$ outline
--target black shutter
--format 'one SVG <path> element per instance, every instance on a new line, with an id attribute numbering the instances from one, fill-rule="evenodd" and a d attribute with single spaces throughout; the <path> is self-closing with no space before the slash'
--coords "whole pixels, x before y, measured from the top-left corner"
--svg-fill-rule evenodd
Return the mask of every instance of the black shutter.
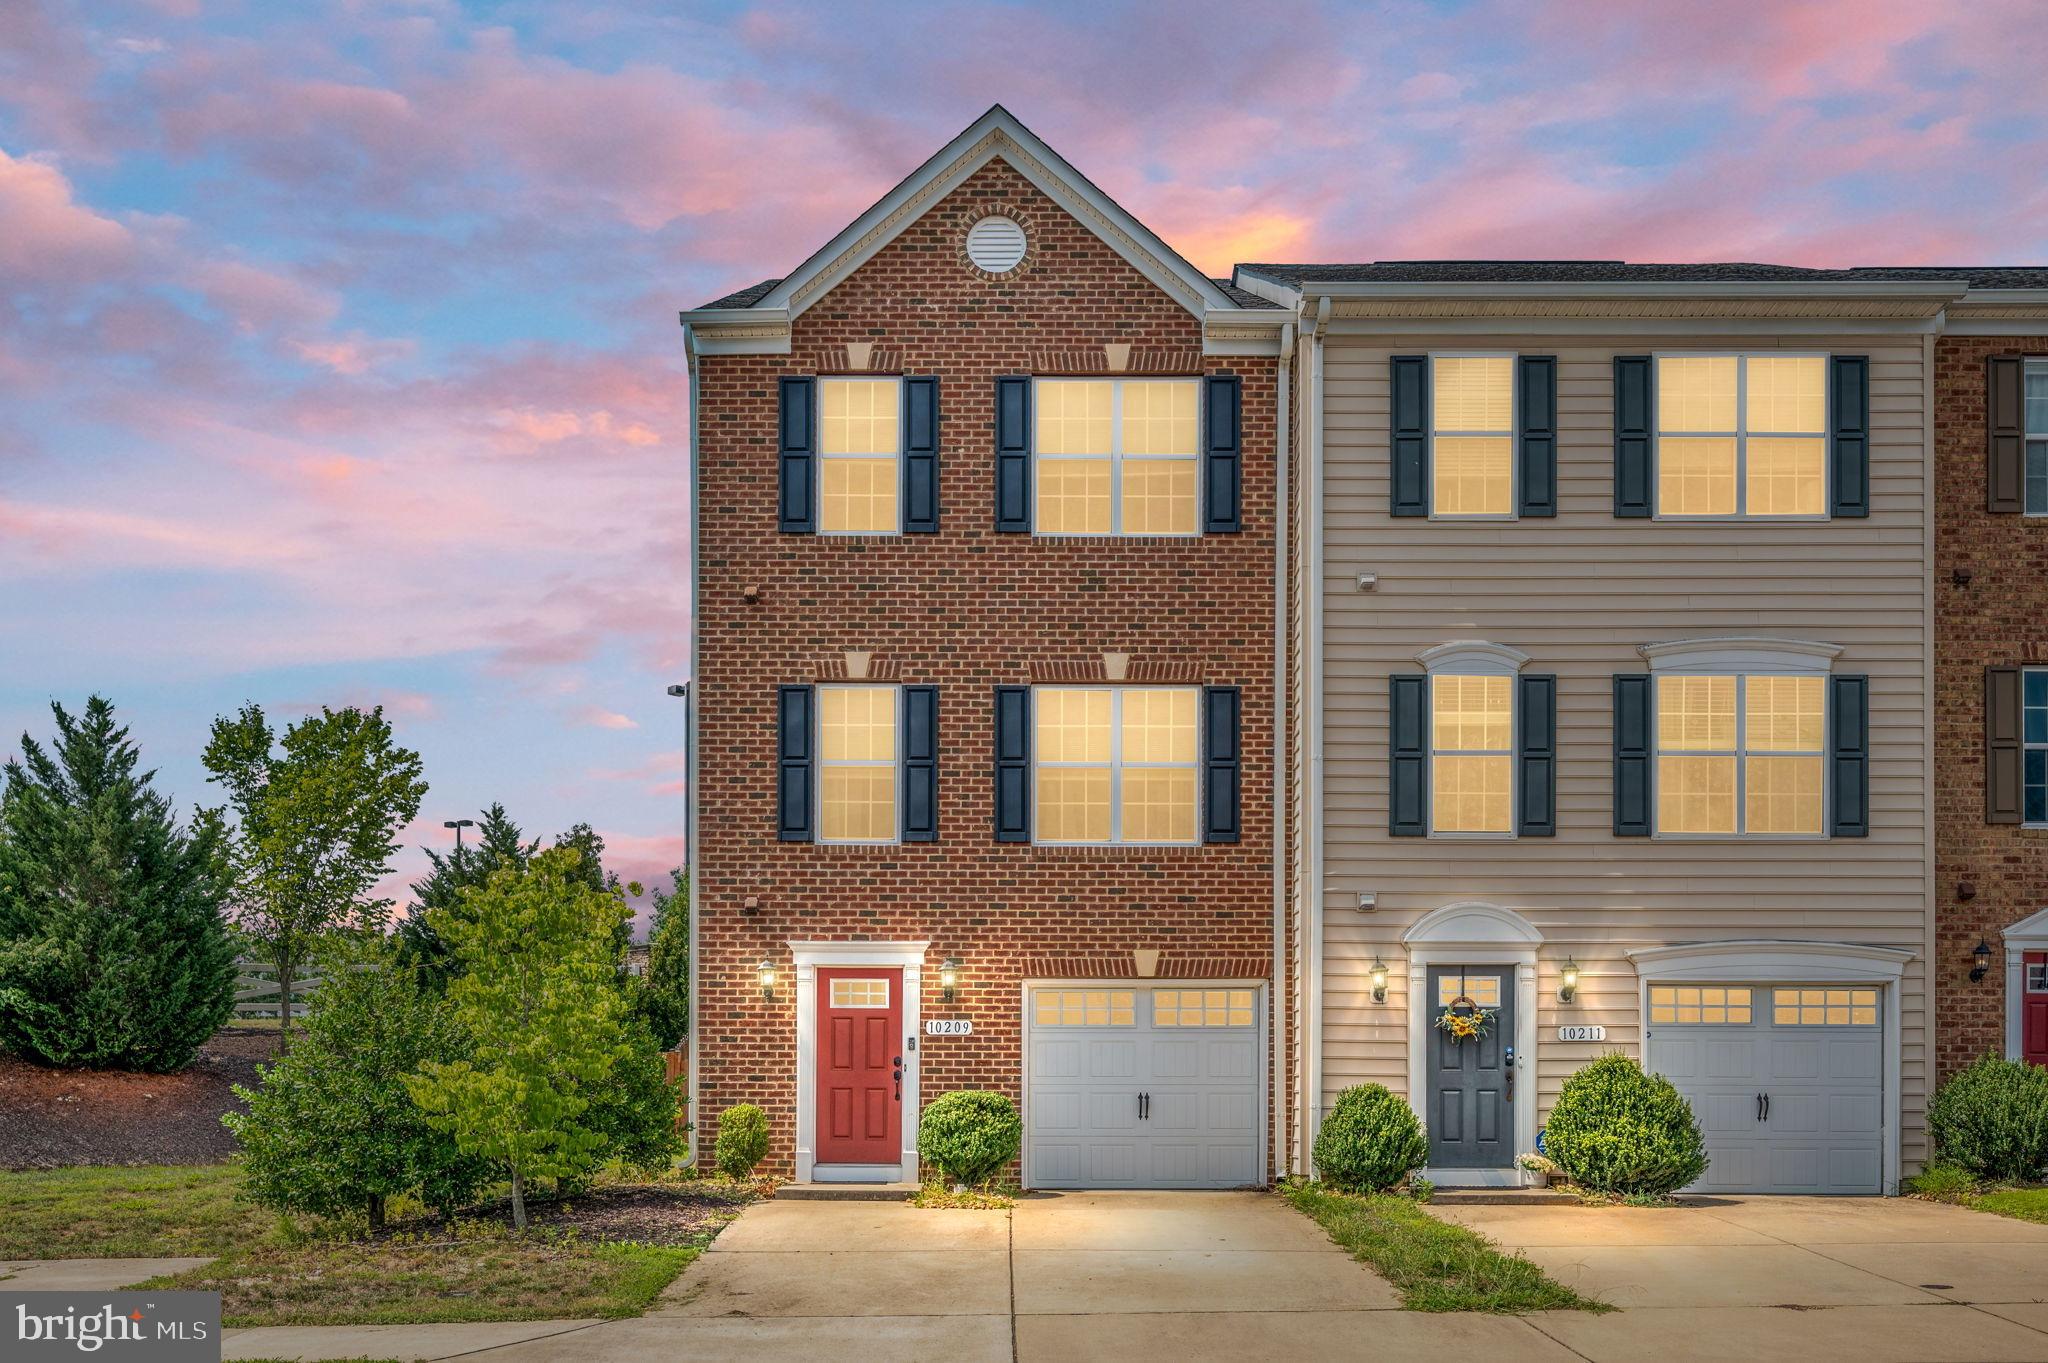
<path id="1" fill-rule="evenodd" d="M 1653 366 L 1650 356 L 1616 356 L 1613 361 L 1614 481 L 1614 516 L 1627 518 L 1650 518 L 1654 509 Z"/>
<path id="2" fill-rule="evenodd" d="M 1556 834 L 1556 702 L 1557 680 L 1554 674 L 1528 674 L 1517 678 L 1516 717 L 1517 730 L 1516 793 L 1517 835 L 1547 837 Z"/>
<path id="3" fill-rule="evenodd" d="M 810 377 L 783 377 L 779 384 L 778 438 L 779 456 L 779 531 L 786 533 L 812 533 L 816 531 L 817 469 L 815 424 L 816 380 Z"/>
<path id="4" fill-rule="evenodd" d="M 1618 674 L 1613 677 L 1614 770 L 1613 785 L 1613 832 L 1619 837 L 1646 837 L 1651 835 L 1654 791 L 1651 743 L 1653 719 L 1653 685 L 1650 676 L 1639 674 Z"/>
<path id="5" fill-rule="evenodd" d="M 777 836 L 780 841 L 814 841 L 815 692 L 811 686 L 791 685 L 778 688 L 777 744 L 778 758 L 777 809 Z"/>
<path id="6" fill-rule="evenodd" d="M 1000 686 L 995 688 L 994 759 L 994 829 L 996 842 L 1029 842 L 1031 837 L 1030 708 L 1030 687 Z"/>
<path id="7" fill-rule="evenodd" d="M 1428 677 L 1398 673 L 1390 677 L 1390 725 L 1389 833 L 1393 836 L 1426 836 L 1428 829 Z"/>
<path id="8" fill-rule="evenodd" d="M 1237 843 L 1240 837 L 1241 807 L 1241 699 L 1238 687 L 1205 687 L 1202 692 L 1203 712 L 1203 841 L 1207 843 Z"/>
<path id="9" fill-rule="evenodd" d="M 1001 377 L 996 380 L 995 409 L 995 489 L 996 529 L 1000 532 L 1028 533 L 1032 530 L 1031 405 L 1031 380 L 1027 377 Z"/>
<path id="10" fill-rule="evenodd" d="M 2023 822 L 2022 669 L 2015 667 L 1989 667 L 1985 675 L 1985 747 L 1986 823 L 1991 824 L 2019 824 Z"/>
<path id="11" fill-rule="evenodd" d="M 1522 355 L 1517 358 L 1516 411 L 1520 492 L 1518 513 L 1524 517 L 1554 517 L 1557 513 L 1557 362 L 1554 356 Z"/>
<path id="12" fill-rule="evenodd" d="M 904 378 L 902 438 L 902 529 L 907 533 L 937 533 L 939 526 L 939 405 L 937 377 L 916 376 Z"/>
<path id="13" fill-rule="evenodd" d="M 1987 510 L 1992 513 L 2021 514 L 2024 508 L 2024 449 L 2025 441 L 2023 387 L 2024 362 L 2022 356 L 1994 356 L 1987 358 Z"/>
<path id="14" fill-rule="evenodd" d="M 904 686 L 903 801 L 901 838 L 905 842 L 930 842 L 938 840 L 938 687 L 928 685 Z"/>
<path id="15" fill-rule="evenodd" d="M 1830 511 L 1833 517 L 1867 518 L 1870 510 L 1869 464 L 1869 361 L 1866 355 L 1835 355 L 1829 361 L 1829 465 Z"/>
<path id="16" fill-rule="evenodd" d="M 1829 678 L 1829 777 L 1832 812 L 1829 835 L 1833 837 L 1867 837 L 1869 832 L 1869 737 L 1868 676 L 1845 674 Z"/>
<path id="17" fill-rule="evenodd" d="M 1204 381 L 1204 534 L 1241 532 L 1242 450 L 1241 421 L 1242 381 L 1236 375 L 1211 375 Z"/>
<path id="18" fill-rule="evenodd" d="M 1427 516 L 1429 509 L 1428 486 L 1429 446 L 1429 372 L 1427 356 L 1395 356 L 1390 358 L 1391 426 L 1390 510 L 1393 516 Z"/>

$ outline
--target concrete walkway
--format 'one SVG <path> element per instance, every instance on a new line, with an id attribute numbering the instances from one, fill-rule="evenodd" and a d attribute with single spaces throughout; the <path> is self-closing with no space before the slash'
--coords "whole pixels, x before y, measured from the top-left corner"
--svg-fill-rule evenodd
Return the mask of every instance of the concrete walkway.
<path id="1" fill-rule="evenodd" d="M 115 1290 L 159 1276 L 177 1273 L 212 1262 L 210 1256 L 195 1257 L 99 1258 L 0 1261 L 0 1291 L 15 1292 L 38 1291 L 92 1291 Z"/>

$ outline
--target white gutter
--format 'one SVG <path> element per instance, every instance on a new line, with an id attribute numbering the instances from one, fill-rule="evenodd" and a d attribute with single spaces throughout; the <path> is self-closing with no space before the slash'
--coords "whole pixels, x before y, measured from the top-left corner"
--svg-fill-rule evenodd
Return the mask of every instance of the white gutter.
<path id="1" fill-rule="evenodd" d="M 1273 811 L 1272 948 L 1269 1006 L 1269 1136 L 1272 1159 L 1285 1174 L 1295 1172 L 1285 1147 L 1286 1075 L 1284 1039 L 1287 1027 L 1285 957 L 1287 838 L 1287 634 L 1290 437 L 1290 368 L 1294 354 L 1295 326 L 1291 320 L 1281 328 L 1276 374 L 1276 459 L 1274 611 L 1272 807 Z"/>
<path id="2" fill-rule="evenodd" d="M 1372 298 L 1400 299 L 1613 298 L 1821 299 L 1866 298 L 1901 298 L 1952 301 L 1970 292 L 1962 280 L 1883 281 L 1879 280 L 1818 281 L 1537 281 L 1303 280 L 1296 288 L 1304 294 L 1341 299 Z M 1243 283 L 1247 291 L 1265 293 Z"/>
<path id="3" fill-rule="evenodd" d="M 701 745 L 696 721 L 702 692 L 697 673 L 698 654 L 697 641 L 701 590 L 698 480 L 701 467 L 699 432 L 700 365 L 693 328 L 685 321 L 684 338 L 688 374 L 689 444 L 688 518 L 690 579 L 690 617 L 686 640 L 686 686 L 684 719 L 686 746 L 685 864 L 689 878 L 687 933 L 688 949 L 686 1027 L 688 1042 L 686 1161 L 694 1166 L 697 1160 L 700 1034 L 699 1017 L 701 953 L 699 927 L 703 888 L 698 880 L 697 811 L 700 790 L 698 750 Z"/>
<path id="4" fill-rule="evenodd" d="M 1323 332 L 1333 307 L 1327 294 L 1318 299 L 1315 320 L 1309 332 L 1303 430 L 1304 457 L 1302 500 L 1304 603 L 1304 814 L 1301 834 L 1304 850 L 1299 890 L 1303 896 L 1301 954 L 1304 1075 L 1299 1126 L 1303 1171 L 1313 1177 L 1312 1149 L 1319 1125 L 1322 1078 L 1323 834 L 1323 701 L 1324 661 L 1322 643 L 1323 545 L 1322 497 L 1323 475 Z"/>

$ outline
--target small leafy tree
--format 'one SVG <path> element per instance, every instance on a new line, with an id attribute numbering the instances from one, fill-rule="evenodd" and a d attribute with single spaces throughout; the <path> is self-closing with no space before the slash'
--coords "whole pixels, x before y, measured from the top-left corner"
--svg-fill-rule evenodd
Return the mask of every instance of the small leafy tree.
<path id="1" fill-rule="evenodd" d="M 416 815 L 426 790 L 418 754 L 398 746 L 381 709 L 327 709 L 288 727 L 279 740 L 260 707 L 248 704 L 232 719 L 216 719 L 203 759 L 213 779 L 226 789 L 233 818 L 232 863 L 237 924 L 260 945 L 280 984 L 280 1046 L 290 1049 L 294 985 L 322 937 L 340 930 L 381 930 L 391 902 L 371 897 L 378 880 L 390 872 L 398 831 Z"/>
<path id="2" fill-rule="evenodd" d="M 447 1220 L 494 1175 L 491 1162 L 462 1152 L 451 1135 L 431 1124 L 406 1087 L 404 1078 L 424 1063 L 452 1061 L 463 1052 L 465 1042 L 446 1005 L 391 959 L 387 949 L 373 947 L 359 953 L 338 952 L 327 963 L 330 974 L 313 999 L 300 1041 L 289 1054 L 263 1069 L 257 1089 L 234 1088 L 250 1110 L 222 1118 L 243 1145 L 248 1193 L 258 1202 L 276 1210 L 332 1217 L 363 1213 L 372 1229 L 383 1227 L 388 1197 L 414 1191 Z"/>
<path id="3" fill-rule="evenodd" d="M 23 735 L 20 760 L 8 762 L 0 802 L 0 1046 L 44 1064 L 123 1068 L 162 1073 L 182 1069 L 233 1011 L 236 954 L 222 914 L 227 890 L 218 829 L 209 821 L 182 829 L 152 785 L 154 772 L 138 772 L 139 753 L 106 700 L 94 695 L 78 717 L 52 704 L 58 735 L 52 750 Z"/>
<path id="4" fill-rule="evenodd" d="M 579 850 L 559 847 L 536 855 L 525 870 L 504 869 L 464 896 L 464 914 L 430 911 L 429 922 L 449 942 L 464 971 L 448 988 L 457 1021 L 468 1038 L 465 1055 L 452 1061 L 424 1063 L 407 1087 L 435 1125 L 452 1133 L 462 1150 L 501 1162 L 510 1176 L 515 1227 L 526 1226 L 525 1191 L 532 1178 L 584 1179 L 605 1158 L 608 1136 L 588 1119 L 591 1090 L 608 1085 L 634 1052 L 627 1023 L 629 1000 L 619 983 L 616 942 L 630 911 L 619 893 L 591 887 Z"/>
<path id="5" fill-rule="evenodd" d="M 715 1163 L 720 1172 L 737 1181 L 749 1178 L 767 1154 L 769 1139 L 768 1121 L 763 1110 L 754 1104 L 738 1104 L 724 1110 L 718 1117 L 718 1132 L 715 1144 Z"/>
<path id="6" fill-rule="evenodd" d="M 1312 1148 L 1315 1167 L 1322 1180 L 1338 1190 L 1369 1193 L 1391 1189 L 1426 1162 L 1428 1147 L 1424 1128 L 1409 1104 L 1378 1083 L 1345 1088 L 1321 1125 Z"/>
<path id="7" fill-rule="evenodd" d="M 654 906 L 650 929 L 648 966 L 638 1004 L 661 1049 L 673 1048 L 686 1034 L 689 1026 L 688 997 L 690 886 L 688 871 L 678 867 L 671 872 L 672 892 L 665 893 L 657 887 L 651 892 Z"/>

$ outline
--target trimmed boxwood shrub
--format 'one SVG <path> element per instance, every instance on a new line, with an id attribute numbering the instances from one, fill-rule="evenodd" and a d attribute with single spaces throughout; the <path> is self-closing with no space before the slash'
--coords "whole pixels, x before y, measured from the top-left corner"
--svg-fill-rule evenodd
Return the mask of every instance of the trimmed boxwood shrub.
<path id="1" fill-rule="evenodd" d="M 1409 1104 L 1379 1084 L 1365 1084 L 1344 1089 L 1322 1124 L 1314 1144 L 1313 1157 L 1320 1179 L 1330 1187 L 1349 1192 L 1378 1192 L 1394 1187 L 1427 1160 L 1427 1142 L 1423 1127 Z"/>
<path id="2" fill-rule="evenodd" d="M 936 1168 L 955 1184 L 980 1185 L 993 1178 L 1019 1154 L 1023 1123 L 1013 1103 L 1004 1095 L 986 1091 L 962 1090 L 945 1094 L 923 1109 L 919 1125 L 918 1152 L 924 1162 Z"/>
<path id="3" fill-rule="evenodd" d="M 1689 1104 L 1666 1078 L 1645 1072 L 1633 1058 L 1617 1053 L 1601 1057 L 1566 1080 L 1544 1129 L 1544 1151 L 1574 1183 L 1591 1190 L 1622 1195 L 1662 1196 L 1698 1180 L 1708 1165 L 1703 1139 Z"/>
<path id="4" fill-rule="evenodd" d="M 1987 1055 L 1956 1073 L 1937 1092 L 1928 1111 L 1929 1126 L 1938 1157 L 1984 1179 L 2002 1182 L 2030 1181 L 2048 1165 L 2048 1069 Z"/>
<path id="5" fill-rule="evenodd" d="M 718 1119 L 718 1132 L 715 1145 L 715 1162 L 720 1172 L 735 1180 L 748 1179 L 766 1156 L 769 1142 L 768 1122 L 763 1110 L 754 1104 L 739 1104 L 723 1110 Z"/>

